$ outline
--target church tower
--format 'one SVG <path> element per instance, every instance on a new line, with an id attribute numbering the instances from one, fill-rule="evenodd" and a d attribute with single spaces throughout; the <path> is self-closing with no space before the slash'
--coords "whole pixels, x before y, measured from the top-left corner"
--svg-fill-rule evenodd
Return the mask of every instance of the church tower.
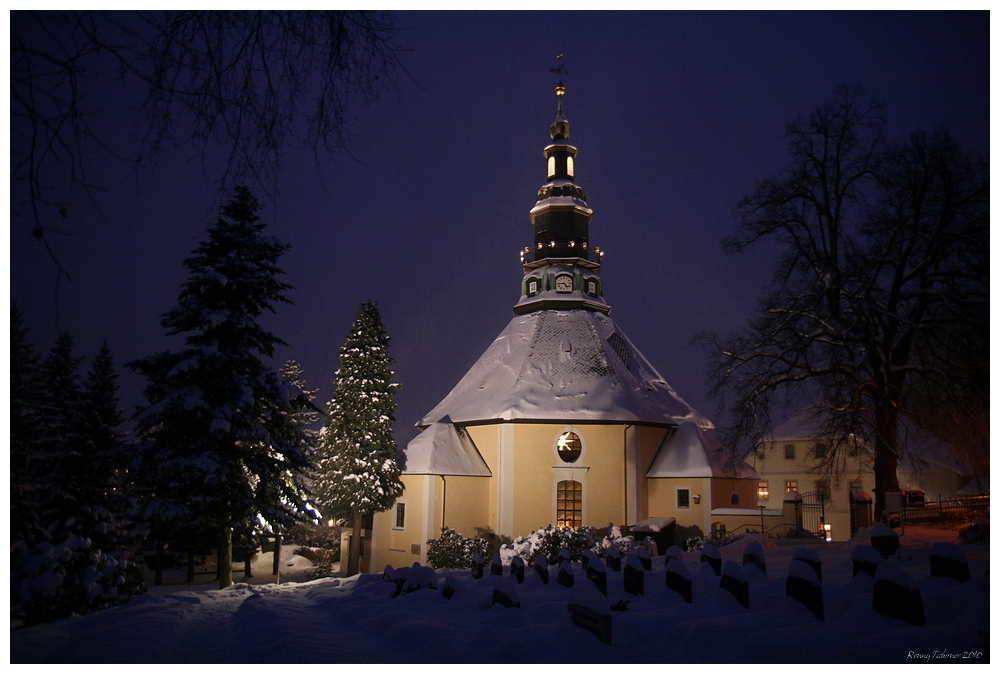
<path id="1" fill-rule="evenodd" d="M 521 250 L 522 278 L 513 318 L 448 395 L 416 424 L 422 432 L 407 445 L 402 480 L 406 491 L 392 509 L 374 517 L 374 570 L 426 561 L 426 543 L 448 527 L 468 537 L 485 528 L 512 538 L 549 525 L 606 527 L 609 522 L 629 526 L 655 520 L 710 530 L 713 507 L 755 503 L 756 475 L 748 465 L 725 467 L 714 458 L 715 443 L 707 433 L 713 423 L 687 404 L 611 320 L 600 276 L 602 252 L 590 243 L 592 211 L 576 178 L 578 149 L 570 143 L 570 124 L 564 112 L 563 64 L 552 71 L 559 75 L 556 115 L 549 129 L 550 143 L 543 149 L 546 177 L 529 212 L 535 242 Z"/>

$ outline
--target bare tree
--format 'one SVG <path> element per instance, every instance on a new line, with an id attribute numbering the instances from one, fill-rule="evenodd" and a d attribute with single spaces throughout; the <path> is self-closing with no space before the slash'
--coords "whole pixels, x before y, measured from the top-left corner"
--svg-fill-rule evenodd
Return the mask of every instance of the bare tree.
<path id="1" fill-rule="evenodd" d="M 840 87 L 833 100 L 816 108 L 808 117 L 789 124 L 791 164 L 779 177 L 764 180 L 738 204 L 738 230 L 723 245 L 737 253 L 764 239 L 776 242 L 782 250 L 771 289 L 761 300 L 755 316 L 741 332 L 724 337 L 706 336 L 715 356 L 710 371 L 714 394 L 730 407 L 729 446 L 748 437 L 755 443 L 769 429 L 774 408 L 791 403 L 813 403 L 826 424 L 824 435 L 836 441 L 822 467 L 833 474 L 848 452 L 873 451 L 877 514 L 884 512 L 884 492 L 898 489 L 896 467 L 901 449 L 898 436 L 899 415 L 907 412 L 911 391 L 920 381 L 940 399 L 960 400 L 954 383 L 971 363 L 988 364 L 988 353 L 971 353 L 962 335 L 987 320 L 989 215 L 988 166 L 963 155 L 946 132 L 914 133 L 904 145 L 889 143 L 884 136 L 883 106 L 857 88 Z"/>
<path id="2" fill-rule="evenodd" d="M 67 216 L 67 202 L 58 197 L 60 187 L 83 188 L 92 199 L 94 185 L 88 181 L 88 153 L 98 146 L 118 157 L 154 162 L 170 144 L 188 145 L 201 157 L 217 143 L 227 158 L 218 181 L 220 195 L 237 182 L 271 191 L 283 148 L 298 139 L 317 152 L 337 152 L 346 149 L 350 102 L 357 97 L 370 101 L 396 82 L 399 48 L 392 42 L 395 30 L 391 16 L 380 13 L 333 11 L 296 12 L 202 11 L 168 12 L 20 11 L 11 13 L 12 184 L 26 184 L 31 234 L 45 245 L 58 266 L 47 240 L 55 215 Z M 145 91 L 136 119 L 138 144 L 130 149 L 109 147 L 97 129 L 99 116 L 121 111 L 100 111 L 95 104 L 95 85 L 115 76 L 123 89 Z"/>

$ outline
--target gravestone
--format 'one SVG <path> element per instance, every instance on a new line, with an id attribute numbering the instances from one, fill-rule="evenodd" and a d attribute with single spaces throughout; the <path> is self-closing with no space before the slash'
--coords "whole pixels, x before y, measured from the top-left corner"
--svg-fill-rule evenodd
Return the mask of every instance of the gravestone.
<path id="1" fill-rule="evenodd" d="M 518 595 L 518 585 L 516 579 L 511 576 L 506 577 L 498 576 L 494 581 L 494 588 L 492 598 L 491 605 L 499 604 L 506 608 L 520 608 L 521 606 Z"/>
<path id="2" fill-rule="evenodd" d="M 604 564 L 598 557 L 594 556 L 586 570 L 586 576 L 596 587 L 603 595 L 607 596 L 607 572 Z"/>
<path id="3" fill-rule="evenodd" d="M 548 561 L 544 554 L 537 554 L 533 563 L 532 567 L 542 580 L 543 584 L 547 584 L 549 581 L 549 572 Z"/>
<path id="4" fill-rule="evenodd" d="M 637 595 L 644 594 L 644 578 L 645 570 L 641 562 L 641 558 L 632 550 L 627 556 L 624 564 L 623 571 L 624 591 L 633 595 Z"/>
<path id="5" fill-rule="evenodd" d="M 516 556 L 511 559 L 510 572 L 517 580 L 518 584 L 524 583 L 525 571 L 525 562 L 520 556 Z"/>
<path id="6" fill-rule="evenodd" d="M 394 570 L 391 565 L 387 564 L 384 569 L 382 577 L 382 580 L 386 582 L 392 582 Z"/>
<path id="7" fill-rule="evenodd" d="M 741 566 L 732 560 L 727 560 L 723 566 L 720 582 L 720 587 L 732 594 L 743 607 L 749 609 L 749 584 Z"/>
<path id="8" fill-rule="evenodd" d="M 568 560 L 564 560 L 560 563 L 557 580 L 559 584 L 569 588 L 574 587 L 574 578 L 570 561 Z"/>
<path id="9" fill-rule="evenodd" d="M 746 567 L 749 563 L 758 568 L 766 577 L 766 564 L 762 547 L 758 541 L 754 540 L 749 543 L 744 550 L 742 561 L 742 566 Z"/>
<path id="10" fill-rule="evenodd" d="M 588 583 L 583 583 L 572 590 L 567 607 L 574 624 L 595 634 L 600 641 L 610 646 L 612 639 L 612 625 L 611 612 L 607 598 Z"/>
<path id="11" fill-rule="evenodd" d="M 932 545 L 930 561 L 930 576 L 936 576 L 953 578 L 962 583 L 971 581 L 968 562 L 959 546 L 952 543 L 942 542 L 937 542 Z"/>
<path id="12" fill-rule="evenodd" d="M 676 545 L 671 545 L 667 550 L 665 554 L 665 565 L 671 559 L 683 560 L 683 554 L 680 548 Z"/>
<path id="13" fill-rule="evenodd" d="M 620 572 L 621 570 L 621 557 L 620 552 L 616 546 L 613 543 L 605 552 L 605 560 L 606 568 L 613 571 Z"/>
<path id="14" fill-rule="evenodd" d="M 559 552 L 559 559 L 560 565 L 564 561 L 572 561 L 572 556 L 570 552 L 567 547 L 562 547 Z"/>
<path id="15" fill-rule="evenodd" d="M 824 614 L 822 586 L 813 567 L 804 560 L 798 559 L 793 559 L 789 566 L 786 582 L 786 595 L 804 605 L 819 620 L 825 622 Z"/>
<path id="16" fill-rule="evenodd" d="M 924 626 L 925 622 L 921 596 L 911 576 L 894 560 L 888 560 L 880 564 L 876 573 L 873 591 L 872 608 L 883 616 L 897 618 L 917 626 Z"/>
<path id="17" fill-rule="evenodd" d="M 642 544 L 649 553 L 651 557 L 655 557 L 659 555 L 659 550 L 657 542 L 648 536 L 643 539 Z"/>
<path id="18" fill-rule="evenodd" d="M 421 589 L 437 589 L 436 575 L 434 570 L 430 567 L 423 566 L 418 562 L 414 562 L 407 575 L 401 593 L 406 594 Z"/>
<path id="19" fill-rule="evenodd" d="M 822 583 L 822 565 L 819 557 L 814 549 L 806 547 L 797 547 L 793 553 L 792 559 L 804 562 L 813 569 L 819 582 Z"/>
<path id="20" fill-rule="evenodd" d="M 393 570 L 391 579 L 395 586 L 393 597 L 397 597 L 402 593 L 405 582 L 406 584 L 407 577 L 410 571 L 410 567 L 403 567 Z"/>
<path id="21" fill-rule="evenodd" d="M 692 591 L 692 583 L 690 575 L 684 563 L 679 558 L 670 558 L 666 566 L 666 587 L 671 590 L 679 593 L 686 603 L 691 604 L 693 596 Z"/>
<path id="22" fill-rule="evenodd" d="M 596 557 L 596 554 L 592 550 L 588 548 L 583 553 L 581 564 L 582 570 L 585 571 L 587 570 L 592 559 Z"/>
<path id="23" fill-rule="evenodd" d="M 457 579 L 450 575 L 445 577 L 442 587 L 442 595 L 444 599 L 449 600 L 453 597 L 456 592 L 459 585 Z"/>
<path id="24" fill-rule="evenodd" d="M 484 563 L 481 555 L 478 551 L 474 552 L 472 557 L 471 574 L 473 579 L 481 579 L 483 576 L 483 571 Z"/>
<path id="25" fill-rule="evenodd" d="M 630 554 L 635 554 L 639 560 L 644 570 L 649 571 L 651 570 L 651 559 L 649 550 L 643 546 L 639 546 L 634 548 L 633 548 Z"/>
<path id="26" fill-rule="evenodd" d="M 872 528 L 871 533 L 871 544 L 879 553 L 883 559 L 887 559 L 895 553 L 900 548 L 899 537 L 895 531 L 885 525 L 880 525 Z"/>
<path id="27" fill-rule="evenodd" d="M 721 555 L 718 549 L 713 545 L 709 543 L 705 543 L 701 551 L 700 557 L 700 561 L 708 563 L 712 568 L 716 576 L 721 576 Z"/>
<path id="28" fill-rule="evenodd" d="M 864 573 L 874 579 L 879 565 L 883 561 L 881 556 L 876 549 L 869 545 L 859 544 L 853 548 L 851 557 L 852 561 L 852 577 L 856 576 L 860 573 Z"/>
<path id="29" fill-rule="evenodd" d="M 502 560 L 498 552 L 493 557 L 491 561 L 491 565 L 490 569 L 492 575 L 497 576 L 503 576 L 503 567 Z"/>

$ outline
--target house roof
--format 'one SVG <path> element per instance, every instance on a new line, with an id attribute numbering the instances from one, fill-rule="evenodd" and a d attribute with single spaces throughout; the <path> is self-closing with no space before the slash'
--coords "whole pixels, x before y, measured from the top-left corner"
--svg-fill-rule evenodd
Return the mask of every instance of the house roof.
<path id="1" fill-rule="evenodd" d="M 444 421 L 432 424 L 407 444 L 405 449 L 406 465 L 403 474 L 490 477 L 492 474 L 472 440 L 464 430 L 456 427 L 450 422 Z"/>
<path id="2" fill-rule="evenodd" d="M 703 428 L 712 428 L 712 423 L 685 402 L 642 355 L 606 314 L 584 309 L 542 310 L 515 316 L 444 400 L 418 422 L 418 426 L 427 426 L 448 417 L 458 424 L 499 420 L 598 421 L 641 422 L 674 425 L 689 421 Z"/>
<path id="3" fill-rule="evenodd" d="M 717 477 L 759 479 L 759 475 L 755 469 L 744 461 L 733 455 L 723 451 L 719 443 L 704 430 L 690 422 L 684 422 L 664 439 L 646 474 L 650 478 L 689 477 Z"/>

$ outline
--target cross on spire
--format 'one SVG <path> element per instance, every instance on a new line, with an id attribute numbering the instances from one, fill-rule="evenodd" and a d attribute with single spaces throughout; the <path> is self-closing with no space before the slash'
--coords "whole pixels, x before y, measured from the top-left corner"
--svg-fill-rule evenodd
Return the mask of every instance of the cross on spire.
<path id="1" fill-rule="evenodd" d="M 562 85 L 562 76 L 568 73 L 562 61 L 564 54 L 560 53 L 557 57 L 558 66 L 554 68 L 549 68 L 550 72 L 559 75 L 559 84 Z"/>

